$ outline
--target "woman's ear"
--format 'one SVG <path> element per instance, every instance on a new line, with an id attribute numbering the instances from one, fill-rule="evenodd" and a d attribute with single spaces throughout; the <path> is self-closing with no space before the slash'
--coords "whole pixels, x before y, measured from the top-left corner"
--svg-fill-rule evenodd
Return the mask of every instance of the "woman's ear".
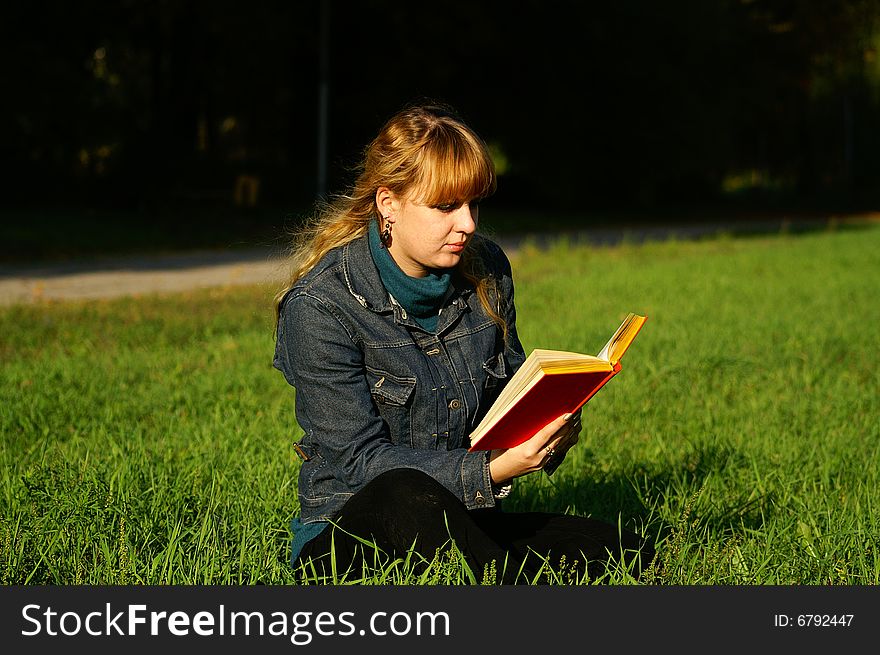
<path id="1" fill-rule="evenodd" d="M 399 201 L 395 193 L 387 187 L 379 187 L 376 192 L 375 200 L 377 208 L 382 216 L 387 217 L 396 214 L 399 208 Z"/>

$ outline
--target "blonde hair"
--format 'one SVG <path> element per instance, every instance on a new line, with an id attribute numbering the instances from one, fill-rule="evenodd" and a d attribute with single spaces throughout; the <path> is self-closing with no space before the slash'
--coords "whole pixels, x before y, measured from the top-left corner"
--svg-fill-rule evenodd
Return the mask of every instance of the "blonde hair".
<path id="1" fill-rule="evenodd" d="M 496 175 L 494 165 L 484 141 L 447 107 L 442 105 L 413 105 L 402 110 L 389 119 L 365 150 L 355 183 L 348 193 L 319 204 L 315 213 L 295 236 L 290 249 L 291 275 L 286 285 L 275 296 L 276 320 L 284 297 L 297 281 L 308 273 L 328 252 L 366 234 L 371 220 L 379 220 L 375 200 L 377 189 L 382 185 L 401 197 L 418 192 L 420 203 L 432 206 L 443 204 L 455 205 L 487 197 L 496 190 Z M 507 327 L 494 279 L 486 273 L 479 239 L 473 239 L 458 265 L 458 270 L 474 287 L 484 310 L 501 329 L 506 343 Z"/>

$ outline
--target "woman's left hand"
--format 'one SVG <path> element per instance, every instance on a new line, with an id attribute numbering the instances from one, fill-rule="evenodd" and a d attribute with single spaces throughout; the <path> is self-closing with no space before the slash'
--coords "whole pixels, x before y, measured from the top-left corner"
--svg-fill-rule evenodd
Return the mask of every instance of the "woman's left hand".
<path id="1" fill-rule="evenodd" d="M 555 462 L 555 466 L 562 460 L 569 449 L 578 441 L 581 428 L 581 413 L 579 411 L 566 419 L 561 417 L 547 425 L 530 439 L 515 447 L 508 449 L 492 450 L 489 459 L 490 475 L 494 483 L 503 484 L 516 477 L 540 470 L 551 460 Z"/>
<path id="2" fill-rule="evenodd" d="M 572 417 L 571 422 L 564 434 L 560 438 L 556 446 L 551 449 L 547 456 L 542 468 L 548 475 L 553 473 L 563 461 L 567 453 L 579 440 L 579 436 L 582 429 L 580 410 L 576 415 Z"/>

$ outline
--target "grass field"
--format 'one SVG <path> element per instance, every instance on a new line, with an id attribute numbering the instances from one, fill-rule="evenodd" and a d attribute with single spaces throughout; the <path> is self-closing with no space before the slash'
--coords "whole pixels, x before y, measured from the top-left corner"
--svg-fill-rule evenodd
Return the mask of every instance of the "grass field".
<path id="1" fill-rule="evenodd" d="M 656 584 L 880 584 L 880 382 L 877 327 L 880 323 L 880 227 L 866 226 L 801 235 L 596 247 L 560 243 L 547 251 L 526 247 L 514 257 L 520 335 L 525 346 L 597 352 L 627 311 L 646 313 L 650 319 L 623 361 L 624 371 L 586 407 L 581 441 L 552 480 L 536 474 L 516 481 L 510 510 L 561 510 L 590 515 L 643 531 L 658 542 L 658 560 L 644 582 Z M 272 365 L 271 288 L 246 287 L 161 297 L 7 307 L 0 310 L 0 413 L 2 484 L 0 546 L 1 583 L 204 584 L 294 583 L 298 580 L 287 564 L 288 522 L 296 508 L 296 463 L 290 443 L 300 434 L 293 418 L 293 392 Z M 465 578 L 453 565 L 414 580 L 398 564 L 366 582 L 455 583 Z M 632 583 L 622 572 L 608 582 Z"/>

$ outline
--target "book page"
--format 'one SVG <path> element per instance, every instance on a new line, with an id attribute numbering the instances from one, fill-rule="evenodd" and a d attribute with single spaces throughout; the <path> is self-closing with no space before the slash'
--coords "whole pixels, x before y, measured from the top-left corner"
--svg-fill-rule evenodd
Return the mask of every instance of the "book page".
<path id="1" fill-rule="evenodd" d="M 609 362 L 613 365 L 617 363 L 622 357 L 648 317 L 630 313 L 624 320 L 611 338 L 596 357 Z"/>

